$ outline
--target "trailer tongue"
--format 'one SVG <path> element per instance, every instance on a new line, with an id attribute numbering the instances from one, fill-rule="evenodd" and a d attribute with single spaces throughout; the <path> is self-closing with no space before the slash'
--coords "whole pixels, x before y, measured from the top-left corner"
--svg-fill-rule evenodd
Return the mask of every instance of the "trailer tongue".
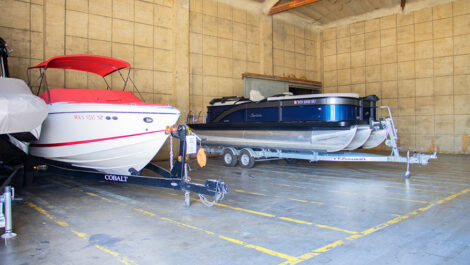
<path id="1" fill-rule="evenodd" d="M 190 206 L 190 192 L 198 193 L 201 200 L 206 206 L 211 206 L 221 200 L 228 191 L 227 187 L 222 180 L 207 179 L 204 185 L 195 183 L 191 183 L 191 179 L 187 174 L 186 157 L 187 143 L 186 136 L 190 133 L 185 125 L 179 125 L 175 128 L 168 130 L 172 137 L 179 139 L 179 154 L 175 163 L 170 171 L 156 165 L 149 163 L 145 168 L 163 177 L 156 177 L 137 175 L 119 175 L 102 173 L 92 169 L 71 166 L 70 164 L 34 157 L 32 157 L 33 167 L 39 174 L 52 174 L 63 175 L 98 181 L 103 181 L 111 183 L 120 183 L 141 185 L 165 188 L 177 190 L 181 190 L 185 192 L 185 205 Z M 209 202 L 204 196 L 209 196 L 213 197 L 213 201 Z"/>

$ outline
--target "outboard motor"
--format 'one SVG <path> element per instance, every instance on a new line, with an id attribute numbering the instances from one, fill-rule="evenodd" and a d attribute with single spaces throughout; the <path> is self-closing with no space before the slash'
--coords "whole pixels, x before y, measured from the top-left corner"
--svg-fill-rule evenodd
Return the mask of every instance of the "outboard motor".
<path id="1" fill-rule="evenodd" d="M 368 95 L 370 96 L 360 98 L 359 103 L 359 116 L 360 120 L 369 122 L 370 120 L 375 121 L 377 121 L 378 117 L 377 112 L 377 103 L 380 99 L 375 95 Z"/>
<path id="2" fill-rule="evenodd" d="M 12 51 L 11 49 L 8 49 L 8 46 L 4 39 L 0 37 L 0 77 L 10 77 L 9 71 L 7 58 L 8 56 Z"/>

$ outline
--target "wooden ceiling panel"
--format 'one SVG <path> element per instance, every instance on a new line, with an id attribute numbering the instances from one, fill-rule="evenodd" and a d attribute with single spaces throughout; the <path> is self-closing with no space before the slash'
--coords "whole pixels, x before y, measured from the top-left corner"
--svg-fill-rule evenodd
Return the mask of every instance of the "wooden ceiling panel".
<path id="1" fill-rule="evenodd" d="M 378 9 L 396 7 L 400 6 L 404 0 L 282 0 L 277 2 L 271 10 L 270 14 L 275 14 L 281 12 L 287 12 L 298 15 L 305 18 L 306 17 L 320 24 L 325 24 L 346 18 L 356 16 L 373 11 Z M 405 2 L 415 2 L 421 0 L 408 0 Z"/>

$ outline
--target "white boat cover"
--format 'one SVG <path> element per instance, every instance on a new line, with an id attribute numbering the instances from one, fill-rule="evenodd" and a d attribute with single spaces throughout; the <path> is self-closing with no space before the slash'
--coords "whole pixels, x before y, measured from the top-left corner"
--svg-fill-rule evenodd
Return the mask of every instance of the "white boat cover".
<path id="1" fill-rule="evenodd" d="M 23 80 L 12 78 L 0 78 L 0 134 L 4 134 L 24 132 L 29 132 L 39 127 L 48 114 L 48 107 L 42 99 L 32 94 L 29 88 Z"/>

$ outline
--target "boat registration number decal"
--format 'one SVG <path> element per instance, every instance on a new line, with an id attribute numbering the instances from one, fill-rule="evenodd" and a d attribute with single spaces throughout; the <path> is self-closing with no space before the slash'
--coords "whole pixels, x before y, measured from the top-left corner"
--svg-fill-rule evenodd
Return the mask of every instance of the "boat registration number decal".
<path id="1" fill-rule="evenodd" d="M 108 181 L 126 182 L 127 182 L 128 177 L 127 176 L 111 175 L 104 175 L 104 179 Z"/>
<path id="2" fill-rule="evenodd" d="M 316 99 L 308 99 L 304 100 L 294 100 L 294 104 L 314 104 L 316 103 Z"/>
<path id="3" fill-rule="evenodd" d="M 77 120 L 103 120 L 104 116 L 102 115 L 91 114 L 85 115 L 80 115 L 76 114 L 75 116 L 74 114 L 74 119 Z"/>

